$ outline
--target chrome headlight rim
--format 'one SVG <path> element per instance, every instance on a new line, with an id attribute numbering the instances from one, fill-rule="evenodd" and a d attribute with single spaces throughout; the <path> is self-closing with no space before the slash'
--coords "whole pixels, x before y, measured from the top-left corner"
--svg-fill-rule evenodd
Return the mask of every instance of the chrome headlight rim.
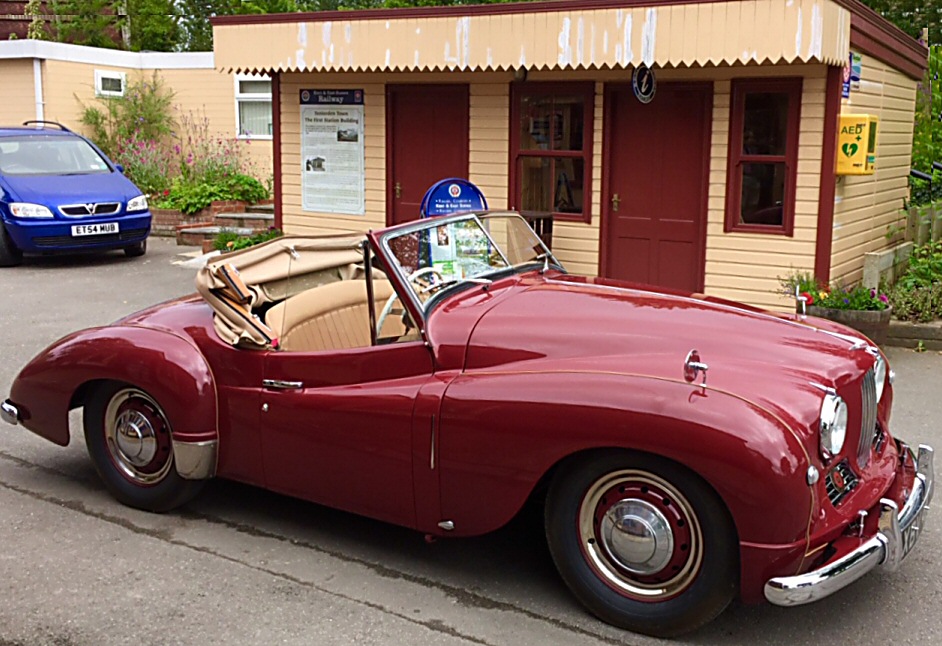
<path id="1" fill-rule="evenodd" d="M 819 440 L 820 450 L 823 458 L 828 459 L 840 453 L 843 448 L 847 436 L 848 418 L 848 408 L 846 403 L 838 394 L 828 393 L 822 403 L 819 426 Z"/>
<path id="2" fill-rule="evenodd" d="M 142 194 L 128 201 L 126 209 L 127 212 L 134 212 L 145 211 L 148 207 L 147 196 Z"/>
<path id="3" fill-rule="evenodd" d="M 876 398 L 877 402 L 881 401 L 889 373 L 887 363 L 882 354 L 877 353 L 875 363 L 873 368 L 875 381 L 876 393 Z"/>
<path id="4" fill-rule="evenodd" d="M 54 215 L 49 208 L 40 204 L 15 202 L 9 204 L 9 208 L 13 217 L 21 219 L 53 219 Z"/>

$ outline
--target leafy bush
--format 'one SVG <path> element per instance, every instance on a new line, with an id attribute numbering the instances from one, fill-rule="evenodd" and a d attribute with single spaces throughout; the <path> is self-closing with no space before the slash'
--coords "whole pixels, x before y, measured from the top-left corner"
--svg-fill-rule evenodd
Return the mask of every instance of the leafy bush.
<path id="1" fill-rule="evenodd" d="M 197 112 L 190 112 L 178 116 L 179 128 L 178 142 L 173 149 L 180 158 L 179 171 L 181 182 L 188 184 L 213 183 L 237 174 L 250 175 L 258 175 L 247 157 L 248 142 L 233 138 L 225 138 L 211 131 L 209 120 L 204 114 Z"/>
<path id="2" fill-rule="evenodd" d="M 274 228 L 269 228 L 268 230 L 251 236 L 242 236 L 232 231 L 224 230 L 219 233 L 214 240 L 213 245 L 214 249 L 225 252 L 236 251 L 277 238 L 284 234 L 281 230 Z"/>
<path id="3" fill-rule="evenodd" d="M 149 80 L 142 77 L 131 83 L 122 97 L 100 97 L 96 99 L 98 105 L 84 106 L 80 122 L 91 130 L 90 137 L 107 155 L 112 157 L 131 140 L 167 143 L 175 125 L 172 111 L 173 91 L 166 87 L 156 70 Z"/>
<path id="4" fill-rule="evenodd" d="M 913 144 L 912 168 L 933 174 L 932 161 L 942 161 L 942 103 L 942 46 L 930 47 L 929 64 L 926 75 L 917 92 Z M 911 199 L 914 204 L 925 204 L 932 201 L 932 197 L 929 193 L 929 184 L 921 181 L 913 181 Z M 933 182 L 938 197 L 938 181 Z"/>
<path id="5" fill-rule="evenodd" d="M 195 184 L 190 184 L 179 181 L 175 182 L 169 190 L 155 202 L 155 206 L 162 208 L 178 209 L 185 214 L 193 214 L 209 206 L 215 201 L 236 200 L 253 203 L 269 198 L 269 192 L 267 188 L 254 178 L 243 174 L 235 174 L 213 182 L 202 182 Z"/>
<path id="6" fill-rule="evenodd" d="M 890 301 L 893 306 L 895 316 L 900 319 L 926 322 L 942 318 L 942 241 L 936 241 L 917 247 L 912 253 L 908 270 L 897 282 L 890 292 Z"/>
<path id="7" fill-rule="evenodd" d="M 112 155 L 113 162 L 123 165 L 125 174 L 146 194 L 154 195 L 166 191 L 171 185 L 171 177 L 176 163 L 175 159 L 166 148 L 153 140 L 141 139 L 135 135 L 120 145 Z"/>

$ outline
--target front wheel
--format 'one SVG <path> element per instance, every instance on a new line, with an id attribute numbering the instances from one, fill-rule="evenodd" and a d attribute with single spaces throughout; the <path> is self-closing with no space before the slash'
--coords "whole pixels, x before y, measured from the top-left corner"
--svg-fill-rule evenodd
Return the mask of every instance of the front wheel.
<path id="1" fill-rule="evenodd" d="M 1 220 L 0 222 L 0 267 L 8 267 L 20 265 L 22 261 L 22 251 L 16 247 Z"/>
<path id="2" fill-rule="evenodd" d="M 146 238 L 145 240 L 130 246 L 124 248 L 124 252 L 127 257 L 139 257 L 145 255 L 147 248 L 147 243 Z"/>
<path id="3" fill-rule="evenodd" d="M 579 600 L 594 614 L 606 622 L 632 631 L 663 637 L 675 636 L 696 629 L 718 616 L 736 595 L 738 576 L 738 539 L 727 510 L 715 492 L 701 478 L 677 464 L 655 456 L 618 451 L 595 453 L 564 466 L 553 480 L 547 497 L 545 522 L 549 548 L 561 576 Z"/>
<path id="4" fill-rule="evenodd" d="M 110 493 L 122 504 L 147 511 L 161 512 L 168 511 L 185 503 L 194 497 L 202 487 L 203 481 L 185 480 L 179 476 L 174 466 L 171 426 L 159 404 L 144 391 L 127 384 L 111 382 L 96 389 L 84 406 L 84 426 L 87 449 L 98 473 Z"/>

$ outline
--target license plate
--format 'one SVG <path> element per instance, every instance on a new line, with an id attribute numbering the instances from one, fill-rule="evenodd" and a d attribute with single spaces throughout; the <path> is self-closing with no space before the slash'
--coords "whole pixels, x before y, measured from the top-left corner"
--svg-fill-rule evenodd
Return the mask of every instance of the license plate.
<path id="1" fill-rule="evenodd" d="M 78 225 L 71 226 L 71 235 L 74 237 L 94 235 L 111 234 L 119 232 L 119 225 L 117 222 L 105 223 Z"/>
<path id="2" fill-rule="evenodd" d="M 902 558 L 906 557 L 914 547 L 918 539 L 925 520 L 927 509 L 923 508 L 919 513 L 912 525 L 902 532 Z"/>

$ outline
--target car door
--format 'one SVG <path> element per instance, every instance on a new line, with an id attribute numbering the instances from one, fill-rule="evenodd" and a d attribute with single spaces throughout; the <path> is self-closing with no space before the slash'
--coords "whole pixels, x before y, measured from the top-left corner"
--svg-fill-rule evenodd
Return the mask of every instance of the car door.
<path id="1" fill-rule="evenodd" d="M 303 352 L 268 352 L 265 364 L 262 397 L 261 430 L 266 484 L 270 489 L 367 516 L 407 526 L 416 526 L 412 463 L 413 437 L 413 409 L 420 389 L 433 375 L 432 355 L 422 339 L 332 351 Z"/>

